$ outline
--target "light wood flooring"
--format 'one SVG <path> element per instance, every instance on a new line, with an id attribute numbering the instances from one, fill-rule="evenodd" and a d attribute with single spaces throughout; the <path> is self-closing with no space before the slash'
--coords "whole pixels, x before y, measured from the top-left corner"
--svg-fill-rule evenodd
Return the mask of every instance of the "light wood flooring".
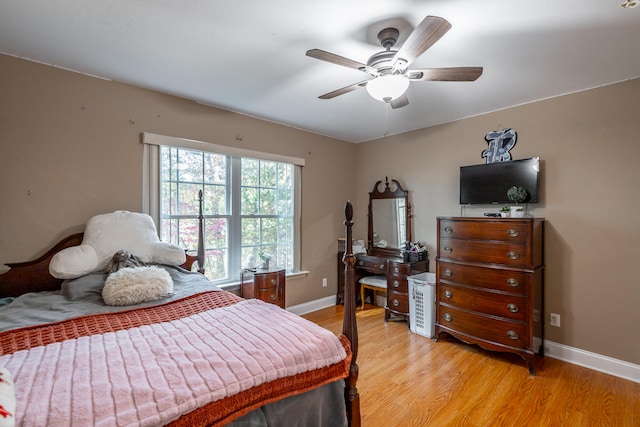
<path id="1" fill-rule="evenodd" d="M 536 361 L 537 376 L 530 376 L 524 360 L 517 355 L 490 352 L 460 342 L 444 333 L 437 342 L 410 332 L 405 321 L 383 321 L 384 311 L 381 307 L 367 306 L 365 311 L 358 310 L 359 350 L 357 361 L 359 368 L 358 390 L 361 398 L 362 427 L 431 426 L 462 426 L 466 427 L 487 426 L 640 426 L 640 384 L 547 357 Z M 342 306 L 335 306 L 302 316 L 337 333 L 342 331 Z"/>

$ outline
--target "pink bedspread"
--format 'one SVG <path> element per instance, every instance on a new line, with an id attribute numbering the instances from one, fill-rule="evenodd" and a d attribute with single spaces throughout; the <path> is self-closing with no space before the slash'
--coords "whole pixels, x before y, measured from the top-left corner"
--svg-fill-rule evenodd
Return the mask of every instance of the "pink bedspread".
<path id="1" fill-rule="evenodd" d="M 197 313 L 183 318 L 39 345 L 0 356 L 0 367 L 8 368 L 14 379 L 17 402 L 16 415 L 17 425 L 32 426 L 49 426 L 92 425 L 99 426 L 126 425 L 154 426 L 166 424 L 204 405 L 279 379 L 339 363 L 348 358 L 344 346 L 334 334 L 300 317 L 258 300 L 246 300 L 229 306 Z"/>

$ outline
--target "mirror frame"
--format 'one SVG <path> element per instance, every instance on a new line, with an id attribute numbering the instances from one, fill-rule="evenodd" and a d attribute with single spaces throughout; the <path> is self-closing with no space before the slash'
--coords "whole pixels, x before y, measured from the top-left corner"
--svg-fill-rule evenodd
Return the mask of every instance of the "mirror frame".
<path id="1" fill-rule="evenodd" d="M 368 217 L 368 243 L 367 250 L 369 255 L 391 257 L 402 257 L 401 248 L 383 248 L 375 247 L 373 243 L 373 215 L 372 208 L 373 200 L 405 198 L 405 208 L 406 216 L 405 220 L 406 228 L 406 237 L 407 241 L 412 241 L 411 230 L 411 208 L 408 199 L 408 191 L 404 190 L 398 181 L 394 179 L 391 180 L 396 189 L 391 190 L 388 177 L 385 177 L 385 186 L 383 191 L 378 190 L 382 181 L 377 181 L 373 189 L 369 194 Z"/>

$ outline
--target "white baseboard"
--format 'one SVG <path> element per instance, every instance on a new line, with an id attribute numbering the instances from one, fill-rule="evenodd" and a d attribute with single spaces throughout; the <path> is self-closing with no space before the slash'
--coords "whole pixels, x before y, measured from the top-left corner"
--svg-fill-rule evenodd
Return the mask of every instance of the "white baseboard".
<path id="1" fill-rule="evenodd" d="M 640 365 L 635 364 L 623 361 L 606 356 L 557 343 L 550 341 L 544 341 L 544 353 L 546 357 L 550 357 L 598 371 L 635 382 L 640 384 Z"/>
<path id="2" fill-rule="evenodd" d="M 546 340 L 544 343 L 544 352 L 545 356 L 581 366 L 638 383 L 640 383 L 640 365 L 635 364 L 595 353 Z M 329 296 L 320 299 L 289 307 L 286 310 L 298 315 L 302 315 L 335 305 L 335 296 Z M 377 298 L 377 303 L 384 306 L 384 302 Z"/>
<path id="3" fill-rule="evenodd" d="M 336 305 L 336 297 L 337 296 L 333 295 L 316 300 L 292 306 L 287 307 L 286 310 L 298 315 L 302 315 L 316 311 L 325 308 Z"/>

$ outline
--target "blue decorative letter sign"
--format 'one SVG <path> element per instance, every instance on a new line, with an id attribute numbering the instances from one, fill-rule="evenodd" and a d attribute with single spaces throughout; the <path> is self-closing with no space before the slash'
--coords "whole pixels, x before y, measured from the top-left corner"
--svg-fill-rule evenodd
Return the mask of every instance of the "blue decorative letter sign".
<path id="1" fill-rule="evenodd" d="M 491 131 L 484 137 L 490 147 L 482 151 L 482 157 L 486 158 L 486 163 L 492 163 L 512 160 L 509 150 L 515 146 L 516 142 L 516 130 L 509 128 L 507 128 L 500 131 Z"/>

